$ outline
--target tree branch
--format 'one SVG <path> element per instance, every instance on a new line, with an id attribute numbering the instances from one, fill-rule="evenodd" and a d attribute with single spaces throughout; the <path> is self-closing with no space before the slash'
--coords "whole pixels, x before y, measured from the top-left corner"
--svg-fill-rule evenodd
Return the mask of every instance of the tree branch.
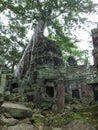
<path id="1" fill-rule="evenodd" d="M 41 14 L 42 17 L 45 17 L 44 13 L 45 14 L 44 10 L 42 10 L 42 6 L 40 1 L 38 0 L 36 0 L 38 9 Z"/>

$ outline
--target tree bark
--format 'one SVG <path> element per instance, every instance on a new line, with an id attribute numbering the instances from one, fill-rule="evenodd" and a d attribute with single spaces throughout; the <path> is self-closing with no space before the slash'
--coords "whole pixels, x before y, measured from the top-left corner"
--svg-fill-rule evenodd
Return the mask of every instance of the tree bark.
<path id="1" fill-rule="evenodd" d="M 15 74 L 16 77 L 21 77 L 27 73 L 28 71 L 32 71 L 32 65 L 33 53 L 35 45 L 36 44 L 39 42 L 40 38 L 41 37 L 42 37 L 44 32 L 45 26 L 45 20 L 42 16 L 39 20 L 37 25 L 35 29 L 32 37 L 23 54 L 22 58 L 20 60 L 17 68 Z"/>

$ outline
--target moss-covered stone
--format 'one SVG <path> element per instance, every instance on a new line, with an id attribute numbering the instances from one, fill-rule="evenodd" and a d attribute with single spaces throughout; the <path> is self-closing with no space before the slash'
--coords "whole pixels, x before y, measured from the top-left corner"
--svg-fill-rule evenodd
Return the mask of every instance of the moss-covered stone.
<path id="1" fill-rule="evenodd" d="M 33 116 L 32 115 L 32 110 L 30 108 L 26 107 L 23 105 L 11 103 L 5 103 L 2 105 L 2 109 L 3 108 L 5 112 L 9 113 L 15 118 L 25 118 Z"/>

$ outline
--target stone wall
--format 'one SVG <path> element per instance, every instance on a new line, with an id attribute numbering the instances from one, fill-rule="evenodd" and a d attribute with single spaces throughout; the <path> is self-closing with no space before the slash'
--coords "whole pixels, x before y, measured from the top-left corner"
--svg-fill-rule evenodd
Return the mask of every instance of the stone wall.
<path id="1" fill-rule="evenodd" d="M 69 67 L 65 70 L 67 70 L 66 74 L 65 85 L 66 92 L 68 93 L 70 97 L 74 98 L 78 98 L 79 99 L 85 97 L 93 97 L 93 91 L 91 85 L 88 84 L 89 80 L 90 77 L 94 75 L 93 73 L 95 72 L 95 68 L 94 66 L 90 66 L 88 67 L 85 65 L 79 65 L 81 66 Z"/>

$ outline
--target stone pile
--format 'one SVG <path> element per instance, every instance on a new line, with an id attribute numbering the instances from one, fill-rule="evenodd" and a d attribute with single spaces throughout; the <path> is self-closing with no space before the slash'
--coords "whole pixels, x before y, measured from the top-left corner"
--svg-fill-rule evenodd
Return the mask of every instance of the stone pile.
<path id="1" fill-rule="evenodd" d="M 5 103 L 1 105 L 0 112 L 1 113 L 0 116 L 0 130 L 38 130 L 38 128 L 34 126 L 33 117 L 33 113 L 32 109 L 20 104 L 10 103 Z"/>

